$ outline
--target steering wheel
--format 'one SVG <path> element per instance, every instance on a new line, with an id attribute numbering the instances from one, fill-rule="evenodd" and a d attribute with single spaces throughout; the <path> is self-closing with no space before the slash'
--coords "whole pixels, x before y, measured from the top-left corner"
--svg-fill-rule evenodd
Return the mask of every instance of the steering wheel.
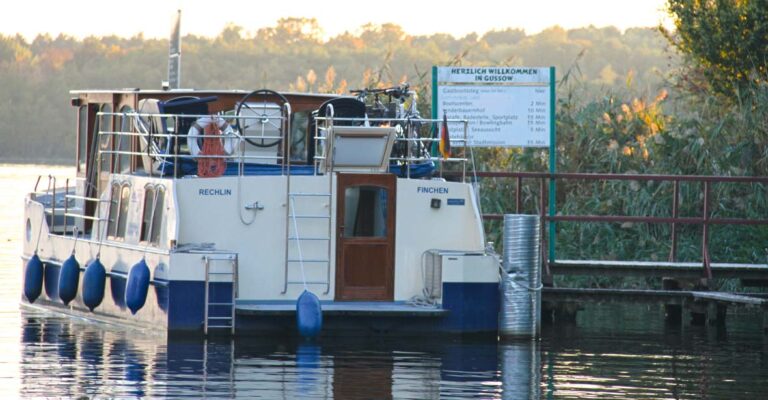
<path id="1" fill-rule="evenodd" d="M 290 132 L 282 132 L 284 125 L 282 118 L 283 107 L 288 101 L 286 97 L 276 91 L 268 89 L 261 89 L 250 92 L 243 97 L 238 104 L 236 110 L 236 117 L 235 127 L 242 135 L 246 135 L 245 130 L 253 126 L 245 123 L 251 120 L 257 120 L 256 125 L 260 125 L 263 133 L 266 127 L 274 128 L 278 130 L 282 136 L 290 135 Z M 280 143 L 282 139 L 277 139 L 273 140 L 248 138 L 246 136 L 245 140 L 253 146 L 265 148 L 274 146 Z M 273 107 L 268 108 L 268 101 L 269 97 L 273 97 L 272 102 L 275 96 L 278 100 L 279 112 L 282 117 L 276 117 L 268 111 L 274 111 Z M 242 119 L 241 110 L 244 108 L 253 114 Z M 249 100 L 256 99 L 256 104 L 249 104 Z"/>

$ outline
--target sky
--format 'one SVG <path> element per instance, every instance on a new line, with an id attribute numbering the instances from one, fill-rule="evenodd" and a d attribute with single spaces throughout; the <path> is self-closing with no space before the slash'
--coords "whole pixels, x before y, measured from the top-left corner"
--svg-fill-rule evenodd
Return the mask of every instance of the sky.
<path id="1" fill-rule="evenodd" d="M 61 33 L 76 37 L 114 35 L 130 37 L 142 32 L 145 37 L 166 38 L 169 34 L 172 19 L 177 9 L 182 9 L 182 34 L 194 34 L 204 36 L 216 36 L 229 23 L 243 27 L 250 34 L 262 27 L 271 26 L 281 17 L 304 17 L 317 19 L 327 38 L 348 31 L 355 34 L 366 23 L 394 23 L 401 26 L 408 34 L 448 33 L 458 37 L 474 32 L 481 35 L 490 30 L 508 28 L 522 28 L 529 34 L 534 34 L 556 24 L 567 29 L 591 25 L 600 27 L 612 25 L 622 30 L 631 27 L 657 26 L 660 22 L 669 25 L 664 8 L 665 0 L 486 0 L 478 1 L 456 0 L 358 0 L 352 1 L 330 0 L 205 0 L 132 0 L 124 1 L 102 0 L 10 0 L 4 4 L 0 19 L 0 33 L 7 35 L 23 34 L 29 41 L 42 32 L 56 36 Z"/>

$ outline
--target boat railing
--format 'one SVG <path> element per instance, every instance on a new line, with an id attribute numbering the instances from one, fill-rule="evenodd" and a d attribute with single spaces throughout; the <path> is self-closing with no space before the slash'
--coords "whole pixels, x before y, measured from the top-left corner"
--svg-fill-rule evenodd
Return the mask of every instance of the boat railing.
<path id="1" fill-rule="evenodd" d="M 76 187 L 70 185 L 74 181 L 84 181 L 87 185 L 87 179 L 80 177 L 59 177 L 52 175 L 47 175 L 48 184 L 45 189 L 40 188 L 40 183 L 45 176 L 39 175 L 34 188 L 30 194 L 32 199 L 43 206 L 43 218 L 48 227 L 48 236 L 64 238 L 97 244 L 103 243 L 102 229 L 93 230 L 93 225 L 109 221 L 108 218 L 99 217 L 98 205 L 102 203 L 109 203 L 113 201 L 108 198 L 103 199 L 73 194 L 77 192 Z M 168 254 L 168 250 L 142 245 L 135 245 L 113 241 L 110 246 L 131 250 L 139 250 L 146 253 L 163 254 Z M 95 216 L 87 215 L 87 209 L 84 205 L 88 203 L 96 203 Z M 65 182 L 63 187 L 58 184 L 61 180 Z"/>
<path id="2" fill-rule="evenodd" d="M 45 190 L 39 189 L 40 182 L 44 176 L 40 175 L 37 179 L 31 198 L 43 205 L 49 229 L 52 234 L 60 231 L 63 235 L 74 234 L 69 228 L 76 228 L 78 233 L 86 233 L 86 221 L 102 222 L 106 219 L 86 215 L 85 204 L 89 202 L 99 204 L 110 200 L 78 195 L 76 187 L 69 185 L 73 181 L 87 182 L 85 178 L 79 177 L 59 177 L 52 175 L 47 176 L 47 186 Z M 62 178 L 65 182 L 62 188 L 58 183 Z M 58 217 L 62 222 L 56 221 Z"/>
<path id="3" fill-rule="evenodd" d="M 111 149 L 100 149 L 97 163 L 101 165 L 101 157 L 140 157 L 143 161 L 145 173 L 151 176 L 165 176 L 172 171 L 179 178 L 183 163 L 205 159 L 232 161 L 240 163 L 239 174 L 243 174 L 242 164 L 256 162 L 281 164 L 281 174 L 288 173 L 284 160 L 290 160 L 291 150 L 287 132 L 291 132 L 290 112 L 290 105 L 286 103 L 280 108 L 284 111 L 282 116 L 270 116 L 269 119 L 274 120 L 279 134 L 263 134 L 267 131 L 262 128 L 262 134 L 244 134 L 234 127 L 237 123 L 257 119 L 252 115 L 210 114 L 177 114 L 126 112 L 99 112 L 97 116 L 119 117 L 128 122 L 117 130 L 102 130 L 98 132 L 99 137 L 109 137 L 117 144 Z M 182 148 L 186 139 L 204 139 L 212 137 L 201 132 L 197 134 L 175 132 L 176 127 L 180 127 L 182 119 L 196 119 L 209 118 L 213 120 L 223 119 L 231 128 L 226 128 L 220 138 L 225 145 L 234 142 L 234 151 L 228 154 L 190 154 L 188 150 Z M 246 151 L 245 141 L 278 142 L 274 146 L 281 146 L 272 155 L 258 154 Z M 148 121 L 158 118 L 167 121 L 165 132 L 154 132 Z M 139 146 L 125 146 L 130 149 L 121 149 L 120 143 L 127 138 L 131 141 L 140 140 Z M 100 139 L 108 143 L 110 139 Z"/>
<path id="4" fill-rule="evenodd" d="M 468 138 L 468 120 L 462 119 L 393 118 L 367 118 L 335 117 L 332 105 L 328 105 L 325 116 L 315 118 L 318 122 L 313 133 L 313 138 L 317 152 L 314 157 L 315 165 L 319 165 L 327 159 L 327 150 L 333 147 L 333 138 L 326 133 L 336 125 L 360 126 L 396 127 L 398 131 L 394 141 L 393 151 L 389 158 L 390 164 L 402 167 L 399 175 L 410 178 L 415 167 L 428 163 L 437 164 L 438 176 L 442 177 L 443 171 L 461 172 L 462 180 L 466 178 L 467 162 L 471 159 L 467 156 Z M 460 152 L 457 156 L 441 154 L 436 150 L 440 141 L 441 124 L 460 125 L 462 129 L 459 137 L 449 137 L 450 145 L 460 148 Z"/>
<path id="5" fill-rule="evenodd" d="M 140 159 L 135 165 L 143 166 L 143 173 L 152 176 L 166 176 L 171 173 L 176 177 L 195 174 L 182 172 L 183 164 L 194 167 L 191 163 L 207 159 L 234 162 L 239 165 L 237 175 L 244 175 L 244 165 L 258 163 L 274 165 L 281 175 L 290 175 L 298 165 L 291 162 L 292 140 L 285 140 L 291 136 L 290 104 L 282 105 L 283 115 L 269 117 L 274 128 L 271 133 L 262 129 L 262 134 L 243 134 L 242 130 L 233 128 L 220 137 L 223 144 L 234 140 L 234 150 L 227 154 L 189 154 L 185 140 L 210 138 L 211 135 L 176 132 L 182 119 L 221 118 L 231 126 L 244 125 L 245 121 L 254 119 L 254 115 L 211 114 L 174 114 L 130 112 L 98 112 L 99 116 L 121 117 L 122 126 L 113 130 L 100 130 L 98 134 L 102 143 L 110 143 L 109 148 L 99 150 L 97 164 L 101 165 L 104 157 L 110 158 L 131 157 Z M 402 177 L 411 178 L 416 168 L 430 166 L 429 172 L 436 168 L 441 178 L 443 171 L 461 172 L 464 180 L 467 167 L 468 121 L 460 119 L 390 118 L 350 118 L 333 116 L 333 108 L 329 105 L 326 116 L 316 117 L 315 132 L 311 133 L 317 150 L 312 159 L 313 174 L 321 173 L 319 166 L 326 160 L 331 138 L 325 133 L 335 125 L 347 125 L 385 127 L 396 127 L 397 133 L 389 160 L 392 171 Z M 433 150 L 441 140 L 439 134 L 443 123 L 461 126 L 461 133 L 449 139 L 454 148 L 453 154 L 439 154 Z M 256 147 L 246 148 L 246 142 L 273 142 L 278 148 L 270 153 L 255 151 Z M 149 121 L 158 119 L 166 120 L 167 129 L 151 128 Z M 122 146 L 123 140 L 129 140 L 132 146 Z"/>

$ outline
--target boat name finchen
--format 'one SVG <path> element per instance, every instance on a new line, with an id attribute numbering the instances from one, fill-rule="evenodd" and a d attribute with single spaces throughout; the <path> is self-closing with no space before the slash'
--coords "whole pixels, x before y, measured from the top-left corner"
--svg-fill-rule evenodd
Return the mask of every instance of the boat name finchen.
<path id="1" fill-rule="evenodd" d="M 448 188 L 444 187 L 425 187 L 419 186 L 417 189 L 417 193 L 441 194 L 448 194 Z"/>

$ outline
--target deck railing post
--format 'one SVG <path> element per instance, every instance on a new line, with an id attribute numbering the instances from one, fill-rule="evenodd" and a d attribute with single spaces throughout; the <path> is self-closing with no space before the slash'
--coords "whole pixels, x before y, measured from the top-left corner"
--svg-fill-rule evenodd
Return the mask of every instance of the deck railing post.
<path id="1" fill-rule="evenodd" d="M 679 190 L 680 184 L 679 180 L 675 179 L 674 182 L 673 196 L 672 211 L 672 215 L 673 221 L 671 224 L 671 248 L 669 258 L 669 262 L 676 262 L 677 243 L 676 226 L 676 221 L 679 215 L 678 206 L 679 208 Z"/>
<path id="2" fill-rule="evenodd" d="M 552 245 L 547 241 L 546 228 L 544 228 L 548 225 L 551 231 L 553 224 L 545 224 L 544 221 L 548 221 L 547 212 L 547 201 L 546 178 L 542 177 L 540 180 L 540 202 L 539 211 L 541 223 L 540 226 L 540 233 L 541 247 L 540 245 L 542 268 L 542 283 L 547 286 L 551 286 L 553 281 L 549 265 L 549 262 L 555 261 L 547 259 L 550 253 L 547 246 Z M 550 238 L 553 237 L 552 232 L 550 232 Z"/>
<path id="3" fill-rule="evenodd" d="M 51 177 L 53 182 L 51 202 L 51 217 L 49 227 L 49 231 L 50 233 L 54 233 L 55 224 L 56 210 L 56 177 Z"/>
<path id="4" fill-rule="evenodd" d="M 174 164 L 174 172 L 173 174 L 174 178 L 179 178 L 182 176 L 181 169 L 181 165 L 179 164 L 180 138 L 179 131 L 180 127 L 179 123 L 180 123 L 179 117 L 175 115 L 174 120 L 174 137 L 172 138 L 174 143 L 174 152 L 173 156 Z"/>
<path id="5" fill-rule="evenodd" d="M 712 273 L 710 263 L 710 259 L 708 251 L 708 227 L 710 218 L 709 217 L 709 181 L 703 181 L 703 206 L 702 229 L 702 257 L 704 277 L 708 280 L 712 280 Z"/>
<path id="6" fill-rule="evenodd" d="M 65 181 L 64 203 L 64 209 L 63 222 L 64 226 L 63 231 L 65 235 L 68 230 L 67 221 L 67 214 L 69 213 L 68 206 L 68 197 L 67 197 L 69 193 L 69 179 L 68 177 Z"/>

